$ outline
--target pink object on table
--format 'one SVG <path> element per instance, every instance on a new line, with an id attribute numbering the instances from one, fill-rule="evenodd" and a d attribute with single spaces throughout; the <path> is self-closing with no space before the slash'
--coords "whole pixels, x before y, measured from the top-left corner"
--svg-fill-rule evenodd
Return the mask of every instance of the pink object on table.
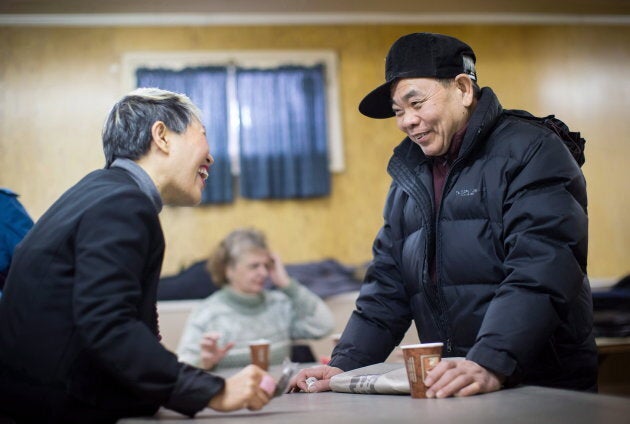
<path id="1" fill-rule="evenodd" d="M 276 387 L 276 383 L 274 379 L 270 376 L 269 375 L 265 375 L 262 379 L 261 384 L 260 382 L 260 387 L 264 390 L 271 396 L 273 396 Z"/>

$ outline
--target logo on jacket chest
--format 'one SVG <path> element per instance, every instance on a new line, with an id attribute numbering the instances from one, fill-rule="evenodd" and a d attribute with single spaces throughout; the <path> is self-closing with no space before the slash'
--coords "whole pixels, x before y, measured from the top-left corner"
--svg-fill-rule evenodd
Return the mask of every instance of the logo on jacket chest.
<path id="1" fill-rule="evenodd" d="M 477 194 L 478 194 L 479 190 L 478 188 L 473 188 L 471 189 L 459 189 L 454 191 L 454 192 L 456 196 L 465 197 L 473 196 Z"/>

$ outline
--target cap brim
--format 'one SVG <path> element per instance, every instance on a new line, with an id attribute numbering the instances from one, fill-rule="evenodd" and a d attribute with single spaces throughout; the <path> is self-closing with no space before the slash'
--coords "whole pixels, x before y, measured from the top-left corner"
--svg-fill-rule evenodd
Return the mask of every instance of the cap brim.
<path id="1" fill-rule="evenodd" d="M 393 117 L 394 113 L 392 109 L 391 98 L 391 86 L 394 81 L 389 81 L 378 87 L 365 96 L 359 105 L 359 111 L 364 115 L 371 118 L 381 119 Z"/>

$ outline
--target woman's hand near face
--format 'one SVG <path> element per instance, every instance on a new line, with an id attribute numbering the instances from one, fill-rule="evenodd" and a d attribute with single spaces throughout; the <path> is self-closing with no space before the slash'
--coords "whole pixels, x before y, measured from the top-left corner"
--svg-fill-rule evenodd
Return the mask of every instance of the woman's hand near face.
<path id="1" fill-rule="evenodd" d="M 290 279 L 288 274 L 279 256 L 275 252 L 270 252 L 270 262 L 268 270 L 270 279 L 275 286 L 279 288 L 286 288 L 290 283 Z"/>

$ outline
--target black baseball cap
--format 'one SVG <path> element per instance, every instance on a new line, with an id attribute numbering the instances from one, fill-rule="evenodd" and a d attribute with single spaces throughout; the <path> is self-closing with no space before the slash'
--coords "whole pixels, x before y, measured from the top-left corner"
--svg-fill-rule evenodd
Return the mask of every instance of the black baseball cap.
<path id="1" fill-rule="evenodd" d="M 476 75 L 474 65 L 476 58 L 472 48 L 465 43 L 453 37 L 445 35 L 432 33 L 412 33 L 399 38 L 392 46 L 387 54 L 385 68 L 385 82 L 365 96 L 359 105 L 359 110 L 363 115 L 373 118 L 388 118 L 394 116 L 391 103 L 391 86 L 396 80 L 404 78 L 452 78 L 463 73 L 469 75 L 472 80 L 476 81 Z"/>

